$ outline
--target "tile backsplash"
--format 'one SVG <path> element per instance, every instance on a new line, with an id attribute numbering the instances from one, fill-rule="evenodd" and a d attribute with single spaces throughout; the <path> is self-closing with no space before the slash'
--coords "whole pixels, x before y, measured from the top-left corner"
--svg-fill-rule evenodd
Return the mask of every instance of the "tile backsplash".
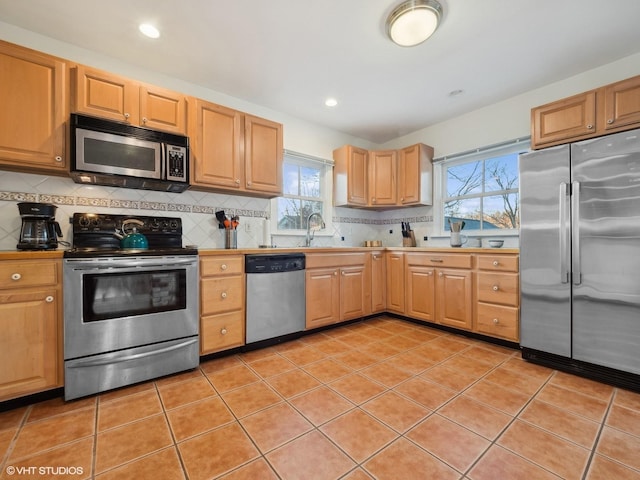
<path id="1" fill-rule="evenodd" d="M 223 209 L 229 215 L 239 215 L 238 248 L 255 248 L 264 243 L 264 234 L 270 214 L 270 200 L 250 197 L 212 193 L 188 190 L 182 193 L 172 193 L 89 185 L 76 184 L 70 178 L 62 177 L 0 171 L 0 250 L 15 250 L 19 238 L 21 222 L 17 206 L 18 202 L 33 202 L 50 203 L 57 206 L 56 217 L 61 226 L 64 240 L 70 241 L 71 231 L 70 219 L 75 212 L 105 213 L 181 217 L 183 224 L 183 245 L 197 245 L 201 249 L 224 248 L 224 236 L 215 217 L 215 211 Z M 317 232 L 312 245 L 319 246 L 361 246 L 365 240 L 382 240 L 385 246 L 401 246 L 400 221 L 411 221 L 418 238 L 430 233 L 433 222 L 431 207 L 419 207 L 404 211 L 380 212 L 337 207 L 333 209 L 332 228 L 329 232 Z M 272 230 L 272 244 L 282 247 L 295 247 L 304 245 L 304 235 L 279 235 Z M 389 234 L 390 227 L 395 231 Z"/>

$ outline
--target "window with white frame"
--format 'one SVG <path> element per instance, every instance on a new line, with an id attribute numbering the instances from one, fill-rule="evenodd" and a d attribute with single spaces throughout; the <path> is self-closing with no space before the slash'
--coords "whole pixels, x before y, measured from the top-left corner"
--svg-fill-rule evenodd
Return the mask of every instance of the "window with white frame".
<path id="1" fill-rule="evenodd" d="M 275 227 L 278 233 L 299 233 L 307 230 L 307 219 L 313 213 L 319 213 L 327 224 L 332 214 L 331 209 L 331 164 L 324 160 L 290 152 L 285 152 L 283 163 L 283 196 L 276 198 L 273 203 L 272 214 L 275 221 Z"/>
<path id="2" fill-rule="evenodd" d="M 442 232 L 450 231 L 449 221 L 465 221 L 465 230 L 472 230 L 478 233 L 506 234 L 517 233 L 520 225 L 519 212 L 519 182 L 518 155 L 529 150 L 529 139 L 520 139 L 500 146 L 489 147 L 471 152 L 440 159 L 441 201 L 439 208 Z"/>

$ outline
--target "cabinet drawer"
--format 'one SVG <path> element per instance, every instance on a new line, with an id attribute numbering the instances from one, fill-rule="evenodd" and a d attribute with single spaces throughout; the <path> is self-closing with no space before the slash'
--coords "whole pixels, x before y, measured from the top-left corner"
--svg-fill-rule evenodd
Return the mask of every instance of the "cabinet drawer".
<path id="1" fill-rule="evenodd" d="M 482 272 L 477 274 L 477 299 L 481 302 L 494 303 L 514 306 L 518 306 L 519 293 L 518 274 L 488 273 Z"/>
<path id="2" fill-rule="evenodd" d="M 406 255 L 408 265 L 427 266 L 453 268 L 472 268 L 472 258 L 471 254 L 432 254 L 410 253 Z"/>
<path id="3" fill-rule="evenodd" d="M 239 311 L 216 315 L 206 316 L 202 318 L 200 337 L 201 347 L 201 354 L 207 354 L 243 345 L 245 336 L 244 333 L 244 313 Z"/>
<path id="4" fill-rule="evenodd" d="M 513 272 L 518 272 L 518 256 L 494 255 L 477 255 L 477 260 L 478 268 L 481 270 Z"/>
<path id="5" fill-rule="evenodd" d="M 244 306 L 244 280 L 243 276 L 233 276 L 229 277 L 218 277 L 206 278 L 201 280 L 201 314 L 204 315 L 242 309 Z"/>
<path id="6" fill-rule="evenodd" d="M 16 262 L 0 262 L 0 288 L 20 288 L 36 286 L 53 285 L 57 283 L 58 262 L 53 261 L 47 262 L 37 261 L 33 262 L 29 261 L 20 261 Z"/>
<path id="7" fill-rule="evenodd" d="M 477 310 L 477 324 L 476 328 L 479 333 L 500 337 L 512 341 L 519 341 L 519 308 L 478 303 Z"/>
<path id="8" fill-rule="evenodd" d="M 201 277 L 204 277 L 216 275 L 223 275 L 243 273 L 244 269 L 244 256 L 222 256 L 220 257 L 202 257 L 200 263 L 200 273 Z"/>

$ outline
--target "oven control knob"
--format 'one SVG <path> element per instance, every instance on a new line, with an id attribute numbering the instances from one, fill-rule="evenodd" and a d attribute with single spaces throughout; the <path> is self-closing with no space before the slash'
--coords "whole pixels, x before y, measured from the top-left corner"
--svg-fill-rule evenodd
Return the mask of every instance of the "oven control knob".
<path id="1" fill-rule="evenodd" d="M 151 227 L 154 228 L 159 228 L 160 226 L 159 220 L 157 218 L 153 218 L 151 222 Z"/>
<path id="2" fill-rule="evenodd" d="M 172 220 L 171 222 L 170 220 L 170 227 L 173 229 L 177 229 L 178 227 L 178 222 L 176 220 Z"/>
<path id="3" fill-rule="evenodd" d="M 82 216 L 78 219 L 79 226 L 86 227 L 90 225 L 90 221 L 89 218 Z"/>

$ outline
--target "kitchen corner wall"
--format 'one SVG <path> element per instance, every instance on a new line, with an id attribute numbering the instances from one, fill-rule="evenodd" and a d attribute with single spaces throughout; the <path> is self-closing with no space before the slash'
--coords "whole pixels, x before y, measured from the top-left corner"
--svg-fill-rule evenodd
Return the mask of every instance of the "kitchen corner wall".
<path id="1" fill-rule="evenodd" d="M 255 248 L 263 244 L 267 218 L 270 214 L 270 201 L 265 199 L 210 193 L 191 190 L 179 194 L 112 187 L 80 185 L 64 177 L 0 171 L 0 250 L 15 250 L 20 234 L 21 221 L 17 206 L 18 202 L 33 202 L 50 203 L 57 206 L 56 219 L 60 224 L 63 234 L 62 240 L 71 241 L 71 226 L 68 220 L 77 212 L 125 214 L 172 217 L 180 217 L 183 222 L 183 245 L 197 245 L 200 249 L 224 248 L 224 236 L 214 215 L 215 211 L 222 209 L 229 215 L 239 215 L 238 248 Z M 316 232 L 313 246 L 361 246 L 365 240 L 382 240 L 384 246 L 399 246 L 403 243 L 400 231 L 400 221 L 410 221 L 419 239 L 430 233 L 433 222 L 431 207 L 418 207 L 412 209 L 378 212 L 345 208 L 333 208 L 332 226 L 329 231 Z M 271 243 L 280 247 L 295 247 L 304 245 L 304 236 L 273 234 Z"/>

